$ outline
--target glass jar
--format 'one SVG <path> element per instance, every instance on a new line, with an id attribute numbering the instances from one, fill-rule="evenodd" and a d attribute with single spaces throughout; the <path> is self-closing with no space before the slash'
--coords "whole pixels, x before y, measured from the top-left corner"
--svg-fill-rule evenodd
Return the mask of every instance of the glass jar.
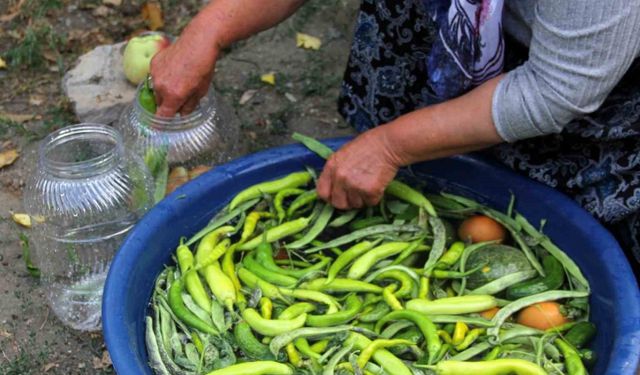
<path id="1" fill-rule="evenodd" d="M 127 233 L 144 213 L 152 206 L 153 183 L 150 175 L 142 160 L 136 155 L 125 150 L 121 135 L 111 127 L 95 124 L 80 124 L 63 128 L 47 136 L 39 146 L 37 166 L 30 176 L 25 190 L 24 201 L 26 212 L 33 217 L 32 237 L 34 261 L 41 271 L 41 282 L 52 310 L 61 321 L 74 329 L 90 331 L 100 329 L 102 289 L 112 259 Z"/>
<path id="2" fill-rule="evenodd" d="M 230 123 L 230 114 L 223 113 L 222 107 L 218 105 L 213 88 L 201 100 L 198 106 L 192 113 L 182 116 L 178 114 L 174 117 L 165 117 L 157 116 L 143 108 L 138 99 L 143 83 L 138 88 L 134 101 L 123 111 L 117 126 L 123 135 L 127 148 L 134 149 L 143 157 L 147 157 L 151 153 L 166 153 L 166 159 L 170 166 L 182 166 L 186 168 L 191 168 L 201 165 L 210 166 L 227 162 L 230 158 L 238 139 L 238 129 Z"/>

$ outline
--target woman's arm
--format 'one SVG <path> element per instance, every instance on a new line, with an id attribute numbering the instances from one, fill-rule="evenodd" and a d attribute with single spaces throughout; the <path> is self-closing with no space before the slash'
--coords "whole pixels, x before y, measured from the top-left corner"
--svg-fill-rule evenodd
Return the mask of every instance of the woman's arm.
<path id="1" fill-rule="evenodd" d="M 274 26 L 291 15 L 303 4 L 305 0 L 216 0 L 209 3 L 189 24 L 175 43 L 155 56 L 151 64 L 151 68 L 158 105 L 157 114 L 161 116 L 173 116 L 176 112 L 187 113 L 191 112 L 208 90 L 216 62 L 221 50 L 232 43 Z"/>
<path id="2" fill-rule="evenodd" d="M 549 0 L 539 0 L 536 5 L 529 60 L 515 70 L 489 81 L 459 98 L 407 114 L 390 123 L 364 133 L 338 151 L 328 162 L 318 182 L 319 196 L 340 208 L 356 207 L 377 203 L 399 167 L 412 163 L 484 148 L 505 140 L 510 142 L 561 131 L 567 123 L 579 116 L 595 111 L 622 77 L 640 50 L 640 0 L 587 0 L 580 2 Z"/>
<path id="3" fill-rule="evenodd" d="M 365 132 L 333 154 L 326 164 L 318 182 L 318 193 L 321 198 L 330 202 L 336 207 L 342 209 L 376 204 L 382 196 L 385 187 L 394 177 L 399 167 L 422 161 L 438 158 L 485 148 L 502 141 L 494 126 L 491 111 L 492 96 L 498 83 L 504 76 L 499 76 L 487 82 L 464 95 L 455 99 L 408 113 L 389 123 Z"/>

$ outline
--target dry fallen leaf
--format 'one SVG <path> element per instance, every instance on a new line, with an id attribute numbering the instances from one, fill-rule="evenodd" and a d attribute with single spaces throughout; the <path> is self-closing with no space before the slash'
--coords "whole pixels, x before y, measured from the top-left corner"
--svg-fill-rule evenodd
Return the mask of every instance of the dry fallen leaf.
<path id="1" fill-rule="evenodd" d="M 32 225 L 30 216 L 28 214 L 20 213 L 12 213 L 11 216 L 13 221 L 18 224 L 26 228 L 31 228 Z"/>
<path id="2" fill-rule="evenodd" d="M 271 72 L 266 74 L 261 75 L 261 81 L 263 82 L 271 85 L 275 85 L 275 73 Z"/>
<path id="3" fill-rule="evenodd" d="M 154 2 L 148 2 L 143 5 L 141 10 L 142 18 L 147 21 L 148 26 L 150 30 L 154 31 L 159 29 L 164 26 L 163 16 L 162 11 L 159 4 Z"/>
<path id="4" fill-rule="evenodd" d="M 112 365 L 111 360 L 107 351 L 104 351 L 102 357 L 103 358 L 99 358 L 94 356 L 92 360 L 92 364 L 94 369 L 105 369 L 111 366 Z"/>
<path id="5" fill-rule="evenodd" d="M 8 13 L 4 15 L 0 16 L 0 22 L 9 22 L 11 21 L 20 14 L 21 7 L 22 7 L 26 0 L 21 0 L 16 4 L 10 8 Z"/>
<path id="6" fill-rule="evenodd" d="M 5 69 L 7 66 L 5 61 L 0 57 L 0 69 Z"/>
<path id="7" fill-rule="evenodd" d="M 40 106 L 43 102 L 44 104 L 45 99 L 43 96 L 39 95 L 31 95 L 29 99 L 29 104 L 35 106 Z"/>
<path id="8" fill-rule="evenodd" d="M 9 338 L 13 337 L 12 336 L 12 334 L 7 331 L 3 330 L 0 330 L 0 337 Z"/>
<path id="9" fill-rule="evenodd" d="M 16 149 L 9 149 L 11 150 L 7 150 L 0 152 L 0 168 L 13 164 L 15 161 L 19 156 L 19 154 Z"/>
<path id="10" fill-rule="evenodd" d="M 297 102 L 297 98 L 292 94 L 290 93 L 285 93 L 285 96 L 290 102 L 295 103 Z"/>
<path id="11" fill-rule="evenodd" d="M 114 7 L 118 7 L 122 4 L 122 0 L 102 0 L 103 4 L 108 5 L 110 5 Z"/>
<path id="12" fill-rule="evenodd" d="M 20 124 L 31 120 L 35 118 L 37 116 L 35 115 L 18 114 L 6 113 L 1 113 L 0 111 L 0 118 L 13 122 Z"/>
<path id="13" fill-rule="evenodd" d="M 306 34 L 302 33 L 296 33 L 296 46 L 300 48 L 310 49 L 314 50 L 318 50 L 321 46 L 322 42 L 319 38 Z"/>
<path id="14" fill-rule="evenodd" d="M 54 368 L 58 368 L 59 366 L 60 365 L 54 362 L 49 362 L 51 363 L 47 363 L 43 368 L 43 372 L 47 372 L 52 369 Z"/>
<path id="15" fill-rule="evenodd" d="M 188 171 L 189 180 L 191 180 L 210 170 L 212 168 L 209 166 L 203 165 L 199 165 Z"/>
<path id="16" fill-rule="evenodd" d="M 241 97 L 239 101 L 239 105 L 243 105 L 250 101 L 254 96 L 257 92 L 257 90 L 253 89 L 252 89 L 245 91 L 241 96 Z"/>

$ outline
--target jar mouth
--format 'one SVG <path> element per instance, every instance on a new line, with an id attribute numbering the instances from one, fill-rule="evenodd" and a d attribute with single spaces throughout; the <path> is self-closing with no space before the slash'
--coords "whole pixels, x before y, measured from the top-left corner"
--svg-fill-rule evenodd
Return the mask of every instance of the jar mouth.
<path id="1" fill-rule="evenodd" d="M 175 131 L 180 131 L 198 126 L 199 123 L 205 114 L 202 104 L 203 99 L 193 111 L 186 115 L 177 114 L 173 117 L 161 116 L 154 114 L 143 107 L 138 99 L 141 91 L 144 85 L 144 80 L 137 88 L 133 106 L 138 116 L 146 121 L 142 122 L 154 129 L 168 132 Z"/>
<path id="2" fill-rule="evenodd" d="M 39 163 L 42 169 L 58 177 L 65 178 L 86 178 L 107 172 L 117 164 L 124 153 L 122 137 L 116 130 L 106 125 L 87 123 L 83 123 L 62 128 L 48 135 L 41 144 L 39 150 Z"/>

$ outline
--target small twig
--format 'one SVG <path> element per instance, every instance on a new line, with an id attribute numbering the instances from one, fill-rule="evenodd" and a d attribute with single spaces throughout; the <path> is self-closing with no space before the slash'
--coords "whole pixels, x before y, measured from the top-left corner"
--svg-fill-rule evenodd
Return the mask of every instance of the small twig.
<path id="1" fill-rule="evenodd" d="M 234 61 L 241 62 L 249 64 L 253 66 L 257 69 L 260 70 L 260 68 L 259 64 L 251 60 L 234 57 L 230 57 L 230 59 Z"/>
<path id="2" fill-rule="evenodd" d="M 39 329 L 39 330 L 43 330 L 43 329 L 48 321 L 50 313 L 50 308 L 47 308 L 47 313 L 45 319 Z"/>

